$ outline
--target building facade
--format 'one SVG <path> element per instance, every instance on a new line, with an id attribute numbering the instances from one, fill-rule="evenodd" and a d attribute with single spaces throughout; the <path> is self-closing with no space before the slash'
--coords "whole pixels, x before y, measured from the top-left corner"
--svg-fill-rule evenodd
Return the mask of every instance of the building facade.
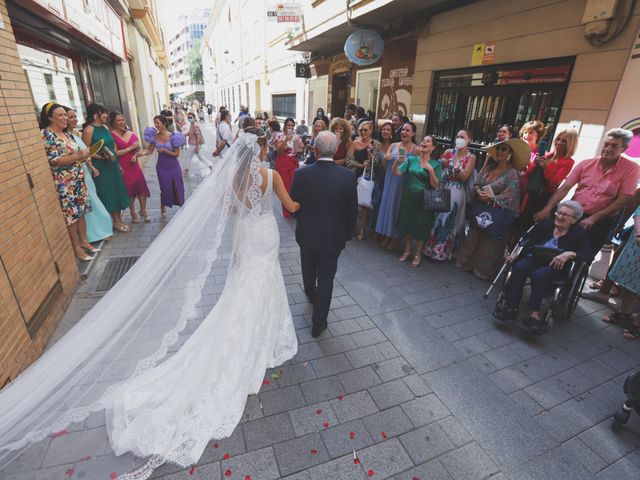
<path id="1" fill-rule="evenodd" d="M 0 41 L 3 47 L 0 62 L 0 203 L 0 331 L 0 387 L 8 382 L 38 357 L 47 344 L 66 308 L 79 279 L 79 272 L 45 154 L 36 118 L 43 105 L 52 100 L 76 109 L 82 120 L 89 102 L 101 102 L 109 111 L 120 110 L 137 132 L 139 124 L 147 125 L 161 102 L 168 102 L 165 68 L 167 61 L 161 33 L 156 23 L 144 17 L 156 8 L 153 0 L 7 0 L 0 0 Z M 137 41 L 134 49 L 126 48 Z"/>
<path id="2" fill-rule="evenodd" d="M 178 17 L 177 30 L 171 33 L 168 44 L 170 61 L 169 84 L 169 89 L 172 100 L 176 100 L 191 97 L 203 101 L 204 97 L 204 85 L 193 83 L 188 72 L 189 63 L 188 59 L 189 53 L 196 45 L 198 40 L 202 41 L 212 9 L 197 9 L 190 15 L 182 15 Z"/>
<path id="3" fill-rule="evenodd" d="M 576 160 L 595 155 L 604 131 L 613 124 L 610 120 L 640 26 L 640 3 L 625 1 L 598 2 L 593 0 L 542 1 L 533 3 L 523 0 L 515 0 L 508 5 L 498 0 L 456 1 L 373 0 L 351 2 L 348 8 L 341 2 L 313 2 L 305 12 L 305 29 L 289 43 L 291 49 L 311 52 L 313 76 L 310 83 L 309 101 L 319 100 L 308 109 L 324 106 L 336 116 L 342 113 L 345 101 L 377 106 L 376 119 L 388 118 L 395 109 L 404 112 L 418 125 L 418 133 L 433 133 L 443 146 L 450 146 L 458 128 L 470 128 L 476 149 L 493 141 L 499 125 L 507 123 L 518 129 L 528 120 L 537 119 L 546 123 L 550 138 L 559 128 L 571 125 L 579 130 L 580 140 Z M 344 57 L 343 46 L 348 35 L 362 28 L 376 29 L 385 39 L 384 53 L 378 64 L 358 68 Z M 639 109 L 637 93 L 626 100 Z"/>
<path id="4" fill-rule="evenodd" d="M 273 4 L 264 0 L 217 0 L 211 13 L 201 49 L 203 60 L 206 100 L 217 107 L 225 106 L 234 114 L 238 112 L 241 105 L 247 107 L 252 115 L 267 112 L 281 118 L 291 117 L 298 119 L 307 117 L 306 109 L 307 79 L 296 77 L 295 64 L 305 61 L 306 55 L 288 50 L 286 43 L 298 27 L 299 23 L 281 23 L 270 21 L 267 13 L 273 8 Z"/>

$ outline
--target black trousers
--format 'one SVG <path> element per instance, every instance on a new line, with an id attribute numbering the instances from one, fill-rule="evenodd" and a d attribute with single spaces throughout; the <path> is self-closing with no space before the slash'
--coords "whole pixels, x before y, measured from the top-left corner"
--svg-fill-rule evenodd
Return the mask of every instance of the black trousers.
<path id="1" fill-rule="evenodd" d="M 614 226 L 615 221 L 617 217 L 606 217 L 595 223 L 587 233 L 592 249 L 594 257 L 599 252 L 602 247 L 608 240 Z M 582 217 L 583 219 L 590 215 L 586 214 Z"/>
<path id="2" fill-rule="evenodd" d="M 333 287 L 333 282 L 337 268 L 337 263 L 340 252 L 330 254 L 313 252 L 301 247 L 301 266 L 305 293 L 311 298 L 314 306 L 313 313 L 313 323 L 321 326 L 326 324 L 331 302 Z"/>

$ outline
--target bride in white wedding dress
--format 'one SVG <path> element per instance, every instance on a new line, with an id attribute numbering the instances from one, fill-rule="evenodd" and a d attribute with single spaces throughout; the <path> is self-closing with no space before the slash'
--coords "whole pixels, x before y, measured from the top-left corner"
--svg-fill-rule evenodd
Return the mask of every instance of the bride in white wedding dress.
<path id="1" fill-rule="evenodd" d="M 108 385 L 97 400 L 70 405 L 67 411 L 33 408 L 45 418 L 44 422 L 27 422 L 10 403 L 27 383 L 30 375 L 42 378 L 47 368 L 35 364 L 14 381 L 17 392 L 12 392 L 13 384 L 0 393 L 0 408 L 7 406 L 14 421 L 0 421 L 0 449 L 11 451 L 101 409 L 106 412 L 106 426 L 112 448 L 117 455 L 132 452 L 138 457 L 147 458 L 147 462 L 135 471 L 117 478 L 144 480 L 161 464 L 169 462 L 185 467 L 197 463 L 209 441 L 230 436 L 241 420 L 248 395 L 259 393 L 266 369 L 277 366 L 292 358 L 297 353 L 297 340 L 278 258 L 280 237 L 271 204 L 273 192 L 289 211 L 296 212 L 301 206 L 290 198 L 278 173 L 264 168 L 262 162 L 267 153 L 266 138 L 261 130 L 249 129 L 235 143 L 223 161 L 237 164 L 222 166 L 229 172 L 218 175 L 218 182 L 225 183 L 225 197 L 216 197 L 221 211 L 216 228 L 218 244 L 228 217 L 235 220 L 224 287 L 215 305 L 175 354 L 158 363 L 167 353 L 184 324 L 163 330 L 164 339 L 153 355 L 127 362 L 126 374 L 116 382 Z M 106 338 L 99 339 L 92 355 L 100 356 L 103 350 L 109 351 L 93 369 L 103 375 L 127 358 L 127 346 L 117 347 Z M 143 329 L 153 330 L 166 316 L 145 315 L 145 321 L 121 325 L 113 330 L 135 332 L 140 342 Z M 193 304 L 189 297 L 200 299 L 209 267 L 187 282 L 193 287 L 186 294 L 185 306 Z M 77 371 L 83 367 L 75 365 L 74 375 L 67 375 L 73 385 L 74 399 L 79 388 L 83 396 L 92 393 L 90 388 L 83 388 L 87 375 L 82 373 L 83 381 L 76 380 Z M 214 252 L 205 252 L 209 265 L 220 256 L 217 245 Z M 167 289 L 157 293 L 157 301 L 176 289 Z M 50 362 L 48 351 L 40 360 Z M 125 277 L 124 281 L 134 285 L 136 280 Z M 119 342 L 124 345 L 129 335 L 125 335 Z"/>

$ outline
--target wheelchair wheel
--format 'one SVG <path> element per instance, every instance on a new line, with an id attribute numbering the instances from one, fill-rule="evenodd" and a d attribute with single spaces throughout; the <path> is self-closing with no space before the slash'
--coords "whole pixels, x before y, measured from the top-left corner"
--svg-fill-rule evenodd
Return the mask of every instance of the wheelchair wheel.
<path id="1" fill-rule="evenodd" d="M 567 321 L 576 309 L 580 294 L 586 281 L 588 270 L 586 264 L 582 263 L 572 273 L 571 277 L 562 289 L 553 306 L 553 316 L 555 321 Z"/>

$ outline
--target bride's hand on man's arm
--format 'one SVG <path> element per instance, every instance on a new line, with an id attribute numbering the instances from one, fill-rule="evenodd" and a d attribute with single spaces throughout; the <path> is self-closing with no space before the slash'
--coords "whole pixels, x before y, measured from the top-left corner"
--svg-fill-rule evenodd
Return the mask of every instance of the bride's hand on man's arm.
<path id="1" fill-rule="evenodd" d="M 273 169 L 273 188 L 278 198 L 281 202 L 285 209 L 292 213 L 297 212 L 301 207 L 300 203 L 292 200 L 287 190 L 281 177 L 277 171 Z"/>

